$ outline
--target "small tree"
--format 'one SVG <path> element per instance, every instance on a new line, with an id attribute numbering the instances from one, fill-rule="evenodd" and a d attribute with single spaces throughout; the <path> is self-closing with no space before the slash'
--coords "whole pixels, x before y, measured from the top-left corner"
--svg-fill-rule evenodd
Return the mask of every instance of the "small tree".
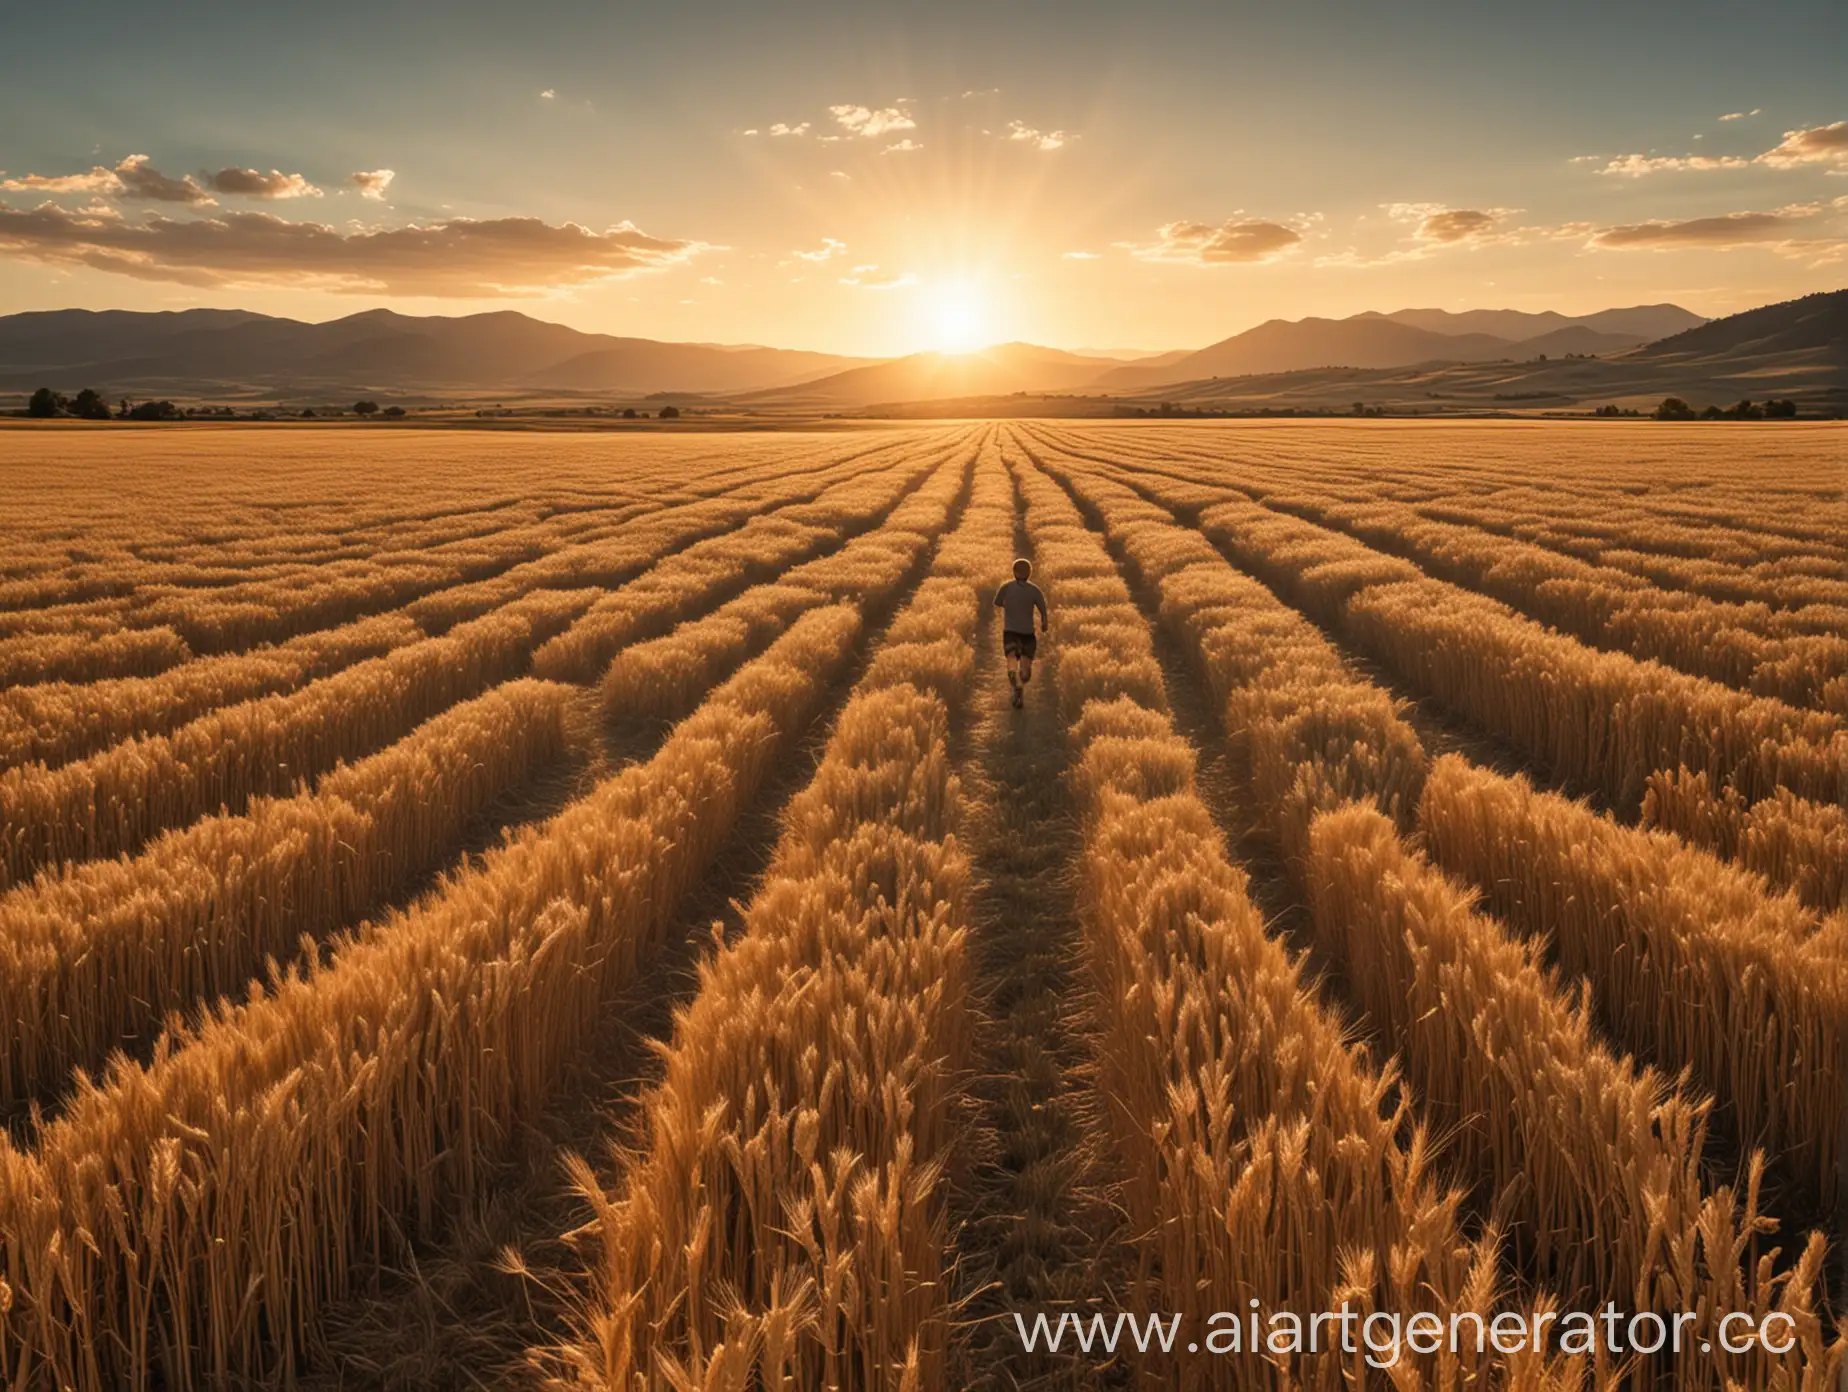
<path id="1" fill-rule="evenodd" d="M 637 418 L 637 411 L 633 407 L 622 410 L 622 418 L 632 420 Z"/>
<path id="2" fill-rule="evenodd" d="M 1664 398 L 1653 414 L 1657 420 L 1675 420 L 1682 421 L 1695 419 L 1695 413 L 1692 407 L 1683 399 L 1676 397 Z"/>
<path id="3" fill-rule="evenodd" d="M 406 414 L 405 408 L 397 405 L 392 405 L 384 409 L 381 414 L 386 418 L 391 419 L 402 419 Z"/>
<path id="4" fill-rule="evenodd" d="M 659 413 L 660 419 L 678 419 L 681 413 L 677 407 L 671 405 L 662 407 Z"/>
<path id="5" fill-rule="evenodd" d="M 41 387 L 32 393 L 27 406 L 28 417 L 43 419 L 53 418 L 60 415 L 64 400 L 49 387 Z"/>
<path id="6" fill-rule="evenodd" d="M 169 400 L 143 402 L 133 407 L 129 413 L 129 419 L 139 421 L 167 421 L 183 419 L 183 415 L 179 408 Z"/>
<path id="7" fill-rule="evenodd" d="M 359 400 L 353 407 L 354 413 L 362 417 L 369 417 L 377 413 L 380 409 L 376 401 L 366 400 Z"/>
<path id="8" fill-rule="evenodd" d="M 1764 416 L 1768 419 L 1794 419 L 1797 414 L 1797 403 L 1792 399 L 1771 399 L 1764 404 Z"/>
<path id="9" fill-rule="evenodd" d="M 99 392 L 92 388 L 84 388 L 75 397 L 71 407 L 74 414 L 83 419 L 90 420 L 107 420 L 110 416 L 110 410 L 107 402 Z"/>

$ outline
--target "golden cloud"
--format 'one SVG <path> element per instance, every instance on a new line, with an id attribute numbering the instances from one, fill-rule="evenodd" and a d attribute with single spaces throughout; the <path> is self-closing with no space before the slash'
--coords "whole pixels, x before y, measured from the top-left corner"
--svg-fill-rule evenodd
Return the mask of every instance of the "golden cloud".
<path id="1" fill-rule="evenodd" d="M 288 174 L 272 169 L 267 175 L 252 169 L 227 167 L 205 177 L 206 186 L 216 192 L 229 195 L 272 200 L 322 196 L 322 191 L 297 172 Z"/>
<path id="2" fill-rule="evenodd" d="M 707 249 L 701 242 L 653 237 L 626 222 L 600 232 L 574 224 L 550 225 L 536 218 L 462 219 L 392 228 L 345 230 L 319 223 L 289 221 L 264 212 L 240 212 L 186 221 L 158 215 L 134 223 L 107 209 L 73 211 L 47 203 L 29 210 L 0 207 L 0 254 L 52 265 L 79 265 L 139 279 L 207 287 L 284 284 L 355 293 L 385 293 L 441 297 L 492 297 L 541 293 L 677 264 Z"/>
<path id="3" fill-rule="evenodd" d="M 1139 259 L 1207 265 L 1246 264 L 1274 261 L 1302 242 L 1302 235 L 1293 228 L 1273 221 L 1234 218 L 1218 225 L 1182 220 L 1158 228 L 1158 243 L 1130 247 Z"/>
<path id="4" fill-rule="evenodd" d="M 395 178 L 395 171 L 390 169 L 380 169 L 372 171 L 358 171 L 350 175 L 348 181 L 364 198 L 382 202 L 390 185 Z"/>
<path id="5" fill-rule="evenodd" d="M 1823 210 L 1817 205 L 1795 205 L 1772 212 L 1747 211 L 1679 221 L 1657 220 L 1606 228 L 1591 235 L 1590 246 L 1612 249 L 1719 248 L 1789 242 L 1801 226 Z"/>
<path id="6" fill-rule="evenodd" d="M 1825 164 L 1848 165 L 1848 119 L 1828 125 L 1786 132 L 1782 144 L 1758 157 L 1758 161 L 1775 167 L 1788 168 L 1809 164 Z"/>

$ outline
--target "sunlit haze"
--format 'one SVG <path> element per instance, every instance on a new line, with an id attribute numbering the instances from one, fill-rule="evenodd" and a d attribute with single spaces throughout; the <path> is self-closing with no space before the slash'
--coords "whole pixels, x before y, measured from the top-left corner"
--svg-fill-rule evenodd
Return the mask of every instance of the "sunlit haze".
<path id="1" fill-rule="evenodd" d="M 95 40 L 51 55 L 24 41 L 0 50 L 0 309 L 235 307 L 319 320 L 381 305 L 420 315 L 508 309 L 608 334 L 882 354 L 1010 342 L 1159 349 L 1198 346 L 1266 319 L 1420 307 L 1588 310 L 1669 300 L 1710 316 L 1841 284 L 1848 242 L 1848 8 L 1829 0 L 1754 5 L 1182 4 L 832 5 L 530 3 L 238 5 L 187 0 L 163 10 L 92 0 L 59 10 L 59 31 Z"/>

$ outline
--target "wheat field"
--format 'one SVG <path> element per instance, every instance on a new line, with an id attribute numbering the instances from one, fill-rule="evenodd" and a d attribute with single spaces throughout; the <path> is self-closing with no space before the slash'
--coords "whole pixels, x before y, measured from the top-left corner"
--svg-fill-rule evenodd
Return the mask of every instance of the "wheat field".
<path id="1" fill-rule="evenodd" d="M 217 430 L 0 436 L 0 1111 L 0 1377 L 18 1389 L 502 1386 L 737 1392 L 777 1389 L 1837 1387 L 1848 1346 L 1848 441 L 1835 425 L 1006 422 L 815 432 L 643 435 Z M 1222 1310 L 1332 1310 L 1617 1309 L 1781 1317 L 1783 1345 L 1730 1353 L 1409 1350 L 1388 1370 L 1351 1353 L 1026 1349 L 1015 1317 L 1170 1312 L 1195 1331 Z M 1010 708 L 993 593 L 1023 556 L 1052 607 L 1024 710 Z"/>

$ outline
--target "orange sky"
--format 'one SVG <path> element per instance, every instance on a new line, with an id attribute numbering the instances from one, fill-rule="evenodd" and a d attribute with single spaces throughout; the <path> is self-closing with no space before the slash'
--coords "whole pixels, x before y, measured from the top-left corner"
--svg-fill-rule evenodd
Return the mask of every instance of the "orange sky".
<path id="1" fill-rule="evenodd" d="M 1017 338 L 1069 347 L 1195 347 L 1268 319 L 1422 306 L 1589 310 L 1663 300 L 1714 315 L 1841 284 L 1848 253 L 1848 110 L 1839 82 L 1848 14 L 1839 4 L 1683 5 L 1670 26 L 1642 7 L 1315 4 L 911 6 L 689 4 L 658 14 L 576 0 L 446 7 L 340 0 L 301 13 L 182 0 L 160 25 L 142 26 L 124 0 L 83 0 L 71 17 L 135 41 L 97 44 L 81 64 L 39 62 L 20 44 L 0 57 L 0 312 L 69 306 L 153 309 L 215 304 L 319 320 L 383 305 L 418 314 L 510 308 L 604 333 L 885 353 Z"/>

